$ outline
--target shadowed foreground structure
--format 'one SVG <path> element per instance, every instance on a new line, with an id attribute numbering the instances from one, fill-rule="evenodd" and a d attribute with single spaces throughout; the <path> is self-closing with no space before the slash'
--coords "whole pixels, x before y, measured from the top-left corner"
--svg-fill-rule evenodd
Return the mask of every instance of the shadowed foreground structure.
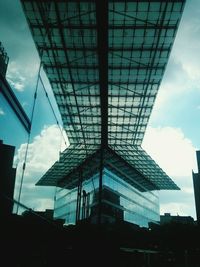
<path id="1" fill-rule="evenodd" d="M 185 267 L 200 267 L 200 244 L 199 242 L 200 230 L 199 226 L 194 225 L 174 224 L 170 224 L 163 226 L 154 225 L 151 230 L 144 228 L 134 227 L 130 224 L 115 224 L 110 227 L 109 225 L 100 227 L 96 225 L 80 224 L 73 226 L 62 227 L 60 222 L 47 221 L 39 217 L 32 213 L 28 216 L 14 216 L 6 217 L 1 226 L 1 230 L 4 234 L 1 237 L 1 246 L 3 253 L 1 260 L 5 260 L 5 266 L 35 266 L 39 267 L 48 266 L 115 266 L 124 267 L 128 266 L 149 267 L 162 266 Z"/>

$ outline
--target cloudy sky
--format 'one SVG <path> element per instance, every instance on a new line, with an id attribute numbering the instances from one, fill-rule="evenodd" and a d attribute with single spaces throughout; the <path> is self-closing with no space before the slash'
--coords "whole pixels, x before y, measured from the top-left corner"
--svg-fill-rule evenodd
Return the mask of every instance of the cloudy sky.
<path id="1" fill-rule="evenodd" d="M 175 215 L 189 215 L 196 218 L 194 203 L 192 176 L 192 170 L 197 171 L 195 150 L 200 149 L 200 54 L 200 0 L 187 0 L 184 12 L 168 64 L 153 110 L 143 144 L 144 148 L 163 169 L 177 184 L 182 189 L 178 191 L 160 191 L 160 198 L 161 202 L 160 207 L 161 213 L 170 212 Z M 19 0 L 0 1 L 0 39 L 8 54 L 10 59 L 7 74 L 7 78 L 15 93 L 29 116 L 33 103 L 33 96 L 36 85 L 36 79 L 39 67 L 39 59 L 20 4 Z M 59 156 L 59 152 L 64 148 L 64 142 L 41 85 L 39 85 L 31 138 L 28 154 L 21 199 L 20 201 L 34 209 L 44 209 L 52 206 L 55 188 L 35 187 L 35 183 Z M 24 158 L 27 139 L 27 134 L 19 124 L 4 99 L 0 95 L 0 137 L 6 144 L 16 145 L 15 165 L 18 166 L 16 189 L 18 188 L 21 177 L 21 168 Z M 56 107 L 50 87 L 46 81 L 46 88 L 56 111 Z M 55 116 L 61 121 L 58 111 Z M 14 195 L 17 199 L 17 189 Z"/>

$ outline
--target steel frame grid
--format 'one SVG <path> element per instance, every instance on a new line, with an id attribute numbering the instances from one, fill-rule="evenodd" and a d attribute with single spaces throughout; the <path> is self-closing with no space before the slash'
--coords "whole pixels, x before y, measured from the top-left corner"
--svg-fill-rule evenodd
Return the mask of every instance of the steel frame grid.
<path id="1" fill-rule="evenodd" d="M 116 44 L 113 40 L 116 32 L 118 33 L 121 44 L 121 54 L 116 56 L 122 60 L 118 64 L 122 66 L 118 70 L 118 75 L 112 75 L 112 68 L 109 77 L 112 77 L 112 83 L 113 81 L 120 86 L 121 80 L 126 79 L 128 85 L 130 82 L 130 77 L 136 77 L 136 80 L 141 80 L 141 74 L 142 72 L 147 84 L 143 89 L 143 96 L 139 99 L 140 106 L 137 107 L 137 102 L 132 99 L 132 108 L 135 110 L 132 113 L 131 109 L 129 114 L 136 115 L 137 119 L 132 124 L 130 120 L 130 125 L 134 125 L 134 134 L 132 135 L 132 141 L 134 144 L 141 145 L 143 138 L 142 134 L 138 135 L 139 125 L 142 125 L 144 135 L 148 120 L 144 124 L 142 117 L 144 113 L 148 112 L 147 118 L 149 118 L 154 102 L 154 100 L 150 103 L 149 99 L 151 98 L 155 99 L 155 95 L 152 96 L 150 90 L 148 90 L 148 84 L 153 80 L 155 85 L 157 86 L 157 91 L 160 84 L 161 80 L 168 58 L 166 57 L 160 65 L 160 58 L 156 64 L 156 60 L 157 48 L 152 52 L 148 58 L 143 58 L 143 47 L 147 46 L 156 48 L 161 46 L 162 47 L 164 43 L 160 43 L 163 27 L 169 27 L 169 20 L 165 22 L 165 18 L 168 4 L 165 2 L 160 3 L 160 9 L 152 22 L 148 21 L 148 15 L 150 12 L 151 3 L 147 2 L 146 3 L 145 15 L 147 13 L 147 21 L 138 18 L 141 12 L 144 17 L 144 13 L 138 7 L 139 5 L 143 5 L 143 11 L 145 4 L 137 1 L 133 3 L 126 3 L 128 2 L 119 3 L 111 2 L 108 10 L 112 10 L 113 15 L 111 24 L 113 29 L 110 29 L 110 23 L 108 27 L 112 37 L 110 46 L 115 48 Z M 115 105 L 115 113 L 113 110 L 113 105 L 111 105 L 112 97 L 110 97 L 110 106 L 109 112 L 111 120 L 115 117 L 114 119 L 123 125 L 123 122 L 127 117 L 128 108 L 126 103 L 130 98 L 127 97 L 125 103 L 123 103 L 124 115 L 119 106 L 121 98 L 118 94 L 118 104 Z M 132 48 L 137 42 L 133 40 L 139 38 L 137 31 L 144 34 L 140 38 L 140 57 L 135 60 L 131 49 L 129 53 L 126 52 L 126 56 L 125 58 L 123 49 L 126 45 L 127 41 L 124 40 L 128 37 L 133 39 L 132 44 Z M 150 33 L 150 29 L 154 29 L 154 34 L 152 34 L 152 43 L 145 42 L 145 38 L 151 38 L 146 36 L 147 29 Z M 123 72 L 123 65 L 127 60 L 129 63 L 129 68 L 127 72 Z M 170 27 L 170 31 L 173 31 L 171 38 L 175 36 L 176 24 Z M 158 78 L 155 79 L 154 71 L 156 73 L 160 71 Z M 121 139 L 131 139 L 126 133 L 126 136 L 121 137 Z M 119 35 L 119 25 L 123 25 L 123 26 Z M 134 22 L 131 21 L 131 25 L 128 24 L 130 18 L 134 20 Z M 132 11 L 134 12 L 135 16 L 128 14 Z M 111 66 L 113 63 L 113 57 L 109 57 L 111 60 Z M 112 86 L 108 89 L 112 92 L 114 91 Z M 133 64 L 135 72 L 131 73 Z M 124 116 L 119 120 L 118 115 Z M 113 134 L 117 136 L 116 131 L 113 131 Z M 131 97 L 135 98 L 134 93 Z M 171 4 L 171 12 L 173 6 Z M 137 64 L 134 67 L 133 63 Z M 167 29 L 165 32 L 165 37 L 166 35 Z M 132 6 L 133 10 L 130 10 Z M 162 13 L 159 11 L 162 9 Z M 114 112 L 115 116 L 112 116 Z M 147 107 L 149 108 L 147 112 Z M 111 134 L 111 139 L 113 139 Z"/>
<path id="2" fill-rule="evenodd" d="M 104 167 L 109 169 L 135 187 L 140 191 L 167 189 L 179 189 L 176 185 L 160 168 L 142 148 L 134 146 L 130 148 L 124 145 L 125 146 L 115 147 L 104 149 Z M 38 185 L 46 185 L 48 180 L 48 185 L 57 186 L 69 189 L 71 189 L 77 186 L 79 181 L 79 173 L 82 172 L 83 181 L 89 179 L 94 174 L 99 173 L 99 163 L 101 155 L 101 149 L 95 150 L 95 148 L 90 150 L 90 155 L 86 158 L 81 146 L 75 147 L 76 146 L 68 148 L 65 152 L 61 154 L 60 160 L 55 163 L 37 184 Z"/>
<path id="3" fill-rule="evenodd" d="M 97 1 L 50 1 L 38 1 L 22 0 L 24 10 L 41 58 L 52 86 L 70 143 L 74 145 L 83 144 L 82 152 L 87 158 L 88 150 L 93 145 L 97 149 L 101 146 L 111 146 L 119 154 L 115 148 L 126 144 L 130 146 L 135 145 L 136 147 L 141 145 L 155 99 L 169 56 L 178 26 L 185 1 L 109 1 L 108 14 L 108 27 L 102 30 L 97 21 L 98 14 L 96 6 Z M 166 178 L 161 169 L 158 170 L 163 176 L 163 183 Z M 107 35 L 109 41 L 103 42 Z M 88 62 L 88 58 L 93 59 Z"/>
<path id="4" fill-rule="evenodd" d="M 85 117 L 90 117 L 91 121 L 98 122 L 99 126 L 92 130 L 101 132 L 100 111 L 100 94 L 98 86 L 98 77 L 99 75 L 97 71 L 94 72 L 93 63 L 88 67 L 86 60 L 88 58 L 84 43 L 84 35 L 82 31 L 85 31 L 85 29 L 79 31 L 77 36 L 77 28 L 72 30 L 69 18 L 65 23 L 64 28 L 61 21 L 61 10 L 57 2 L 48 4 L 50 16 L 54 15 L 57 22 L 55 27 L 55 20 L 53 23 L 53 30 L 47 19 L 42 16 L 45 8 L 45 3 L 33 3 L 31 4 L 38 7 L 39 18 L 41 18 L 40 22 L 32 18 L 33 22 L 38 25 L 37 29 L 43 27 L 40 31 L 43 35 L 46 35 L 46 41 L 43 37 L 43 44 L 48 44 L 48 46 L 51 50 L 40 47 L 42 60 L 44 68 L 46 71 L 54 92 L 55 89 L 55 95 L 64 123 L 64 127 L 68 133 L 69 141 L 73 143 L 85 142 L 85 150 L 87 154 L 87 138 L 91 131 L 87 131 L 87 127 L 82 128 L 82 123 L 86 122 Z M 53 49 L 59 45 L 54 34 L 61 36 L 59 46 L 62 47 L 62 55 L 59 59 L 57 52 L 58 51 Z M 68 25 L 68 29 L 70 33 L 72 49 L 68 52 L 68 41 L 65 36 L 66 25 Z M 82 49 L 77 52 L 74 39 L 81 37 Z M 78 11 L 78 15 L 70 17 L 73 19 L 78 18 L 81 22 L 81 15 L 79 3 L 77 1 L 75 4 Z M 85 92 L 84 96 L 80 95 L 80 97 L 76 95 L 77 90 L 82 93 L 81 87 L 85 87 Z M 90 56 L 94 64 L 94 53 L 89 52 Z M 36 35 L 36 44 L 41 45 L 41 42 L 37 41 L 38 36 Z M 95 86 L 95 90 L 92 86 L 88 86 L 88 81 Z M 33 26 L 32 31 L 33 35 L 37 34 Z M 91 33 L 90 39 L 94 39 L 94 33 Z M 93 9 L 89 12 L 83 12 L 83 16 L 86 13 L 93 13 Z M 74 65 L 74 68 L 70 65 L 72 61 Z M 44 55 L 48 50 L 48 56 Z M 67 71 L 63 73 L 63 67 Z M 51 51 L 51 58 L 49 55 L 49 51 Z M 96 58 L 97 60 L 97 53 L 95 50 Z M 91 93 L 94 97 L 89 97 Z M 29 6 L 30 10 L 33 6 Z M 60 62 L 64 59 L 64 63 Z M 99 137 L 98 133 L 95 137 Z M 70 5 L 67 6 L 70 10 Z M 60 88 L 58 90 L 58 83 Z M 81 103 L 83 108 L 81 110 Z M 80 53 L 83 55 L 80 57 Z M 96 44 L 94 48 L 96 49 Z"/>

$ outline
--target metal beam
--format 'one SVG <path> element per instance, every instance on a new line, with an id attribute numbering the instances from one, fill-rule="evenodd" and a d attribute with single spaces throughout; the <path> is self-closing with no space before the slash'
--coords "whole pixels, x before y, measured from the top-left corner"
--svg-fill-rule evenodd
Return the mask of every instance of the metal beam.
<path id="1" fill-rule="evenodd" d="M 108 141 L 108 1 L 106 0 L 97 0 L 96 2 L 96 6 L 97 28 L 97 35 L 98 47 L 99 69 L 99 76 L 100 92 L 101 114 L 101 141 L 102 147 L 107 147 Z"/>
<path id="2" fill-rule="evenodd" d="M 10 86 L 4 76 L 0 74 L 0 91 L 9 104 L 12 109 L 27 132 L 30 133 L 31 127 L 31 123 L 23 108 L 13 92 Z"/>
<path id="3" fill-rule="evenodd" d="M 148 70 L 150 69 L 155 71 L 156 70 L 162 70 L 164 69 L 166 64 L 165 63 L 161 66 L 153 65 L 155 66 L 147 65 L 145 66 L 139 63 L 137 63 L 128 58 L 122 57 L 119 58 L 127 60 L 135 64 L 139 64 L 136 66 L 127 66 L 120 64 L 122 65 L 114 65 L 110 64 L 109 66 L 109 70 L 121 70 L 119 71 L 128 70 Z M 99 69 L 99 67 L 98 65 L 94 65 L 90 64 L 92 65 L 70 65 L 70 67 L 72 71 L 79 70 L 95 70 Z M 59 68 L 62 70 L 66 70 L 70 69 L 66 66 L 58 64 L 59 65 L 51 64 L 45 64 L 44 62 L 44 67 L 46 71 L 50 70 L 54 70 L 58 68 Z"/>
<path id="4" fill-rule="evenodd" d="M 79 174 L 79 181 L 77 191 L 77 196 L 76 211 L 76 225 L 80 219 L 81 202 L 82 186 L 82 179 L 83 181 L 82 177 L 83 179 L 82 174 L 82 169 L 80 169 Z"/>
<path id="5" fill-rule="evenodd" d="M 144 51 L 151 52 L 155 51 L 155 48 L 149 47 L 145 47 L 145 45 L 136 47 L 138 46 L 131 47 L 133 46 L 113 47 L 109 47 L 109 52 L 121 52 L 123 48 L 124 53 L 125 52 L 133 52 Z M 61 46 L 57 46 L 54 44 L 51 46 L 44 44 L 40 45 L 38 44 L 37 46 L 39 50 L 49 51 L 48 50 L 53 51 L 51 50 L 58 51 L 64 51 L 63 47 Z M 96 51 L 96 47 L 92 47 L 84 45 L 86 46 L 84 47 L 67 47 L 68 51 L 81 51 L 81 52 L 85 50 L 89 52 L 94 52 Z M 157 52 L 170 52 L 171 50 L 171 45 L 166 47 L 165 46 L 161 46 L 156 49 Z"/>
<path id="6" fill-rule="evenodd" d="M 161 20 L 160 22 L 161 28 L 158 28 L 156 31 L 155 38 L 154 43 L 155 41 L 155 48 L 156 48 L 152 56 L 151 65 L 153 66 L 155 63 L 156 59 L 156 55 L 157 47 L 159 47 L 159 45 L 161 37 L 162 31 L 162 27 L 166 18 L 167 12 L 168 3 L 164 1 L 162 2 L 165 2 L 164 10 L 162 11 L 160 19 Z M 136 139 L 137 134 L 138 126 L 140 122 L 140 118 L 142 114 L 143 109 L 144 109 L 146 97 L 144 97 L 142 100 L 142 102 L 138 116 L 138 122 L 136 122 L 136 128 L 135 133 L 133 137 L 133 140 Z M 147 77 L 147 83 L 145 87 L 144 94 L 146 96 L 147 96 L 148 92 L 148 85 L 151 81 L 152 77 L 153 69 L 150 69 L 149 73 Z M 163 73 L 164 71 L 166 69 L 163 69 Z"/>
<path id="7" fill-rule="evenodd" d="M 74 80 L 73 76 L 69 59 L 67 49 L 67 45 L 65 41 L 64 36 L 63 30 L 61 26 L 61 22 L 59 10 L 58 5 L 56 2 L 54 4 L 56 16 L 58 23 L 59 27 L 58 28 L 61 38 L 62 47 L 64 48 L 64 54 L 69 73 L 70 78 L 70 82 L 74 93 L 75 102 L 77 107 L 77 112 L 81 127 L 82 129 L 82 123 L 79 106 L 75 91 Z M 86 139 L 85 134 L 83 130 L 83 129 L 81 130 L 83 141 L 84 141 L 86 154 L 87 156 L 87 152 Z"/>
<path id="8" fill-rule="evenodd" d="M 62 183 L 63 185 L 67 179 L 68 181 L 69 177 L 75 177 L 76 175 L 76 173 L 80 173 L 82 170 L 82 174 L 83 176 L 83 171 L 87 170 L 86 169 L 85 166 L 89 165 L 92 162 L 94 162 L 94 159 L 98 158 L 100 153 L 100 152 L 99 148 L 98 150 L 89 156 L 81 163 L 70 172 L 64 176 L 60 181 L 59 179 L 57 186 L 58 186 L 62 187 Z M 39 185 L 38 183 L 35 185 Z"/>
<path id="9" fill-rule="evenodd" d="M 100 93 L 101 115 L 101 149 L 100 153 L 99 172 L 99 189 L 98 210 L 98 224 L 100 225 L 102 221 L 102 195 L 103 175 L 104 155 L 105 149 L 108 145 L 108 0 L 97 0 L 96 3 L 97 28 L 98 53 L 99 61 L 99 75 Z"/>
<path id="10" fill-rule="evenodd" d="M 152 79 L 149 83 L 145 81 L 141 81 L 141 82 L 136 79 L 132 80 L 129 80 L 129 82 L 127 85 L 127 81 L 124 80 L 124 81 L 119 78 L 115 81 L 109 81 L 109 85 L 122 86 L 122 85 L 125 86 L 126 84 L 127 88 L 125 89 L 129 89 L 130 86 L 137 86 L 141 85 L 143 86 L 147 85 L 151 86 L 154 85 L 158 85 L 160 83 L 161 79 L 162 78 L 157 79 L 159 78 Z M 56 79 L 49 78 L 50 82 L 56 84 L 60 84 L 64 85 L 65 84 L 67 85 L 72 82 L 68 79 L 64 79 L 64 78 L 60 80 Z M 87 85 L 89 86 L 94 84 L 94 82 L 88 81 L 84 81 L 76 80 L 75 82 L 74 80 L 74 85 Z M 97 82 L 96 80 L 95 83 Z M 70 93 L 72 93 L 71 91 Z"/>
<path id="11" fill-rule="evenodd" d="M 62 20 L 61 23 L 62 24 L 48 23 L 48 26 L 52 29 L 56 29 L 60 26 L 64 29 L 70 29 L 85 30 L 89 30 L 96 29 L 96 25 L 82 25 L 70 24 L 62 23 Z M 151 25 L 147 24 L 150 22 L 141 20 L 144 24 L 145 25 L 134 25 L 134 30 L 141 29 L 155 29 L 160 28 L 168 30 L 175 30 L 177 26 L 175 25 L 167 25 L 167 24 L 162 26 L 158 24 L 158 25 L 152 23 Z M 109 29 L 118 30 L 122 30 L 125 28 L 124 25 L 109 25 Z M 33 23 L 31 23 L 30 26 L 34 29 L 41 29 L 43 28 L 43 24 Z M 116 13 L 118 13 L 123 16 L 127 16 L 126 14 L 121 12 L 117 12 L 113 10 L 110 10 Z M 133 25 L 126 25 L 126 29 L 130 29 L 133 30 Z M 138 20 L 138 19 L 131 16 L 128 16 L 134 20 Z"/>
<path id="12" fill-rule="evenodd" d="M 181 3 L 185 3 L 185 0 L 141 0 L 139 1 L 144 3 L 149 2 L 147 3 L 156 2 L 164 2 L 175 3 L 173 2 L 177 3 L 175 2 Z M 41 2 L 41 0 L 21 0 L 22 3 L 26 3 L 26 2 L 30 3 L 34 2 L 38 3 L 36 2 Z M 122 2 L 122 0 L 110 0 L 110 2 Z M 126 2 L 138 2 L 138 0 L 126 0 Z M 60 2 L 63 2 L 63 0 L 57 0 L 58 4 Z M 94 0 L 87 0 L 87 2 L 94 2 Z M 69 2 L 74 2 L 74 0 L 70 0 Z M 47 0 L 46 2 L 48 2 Z"/>
<path id="13" fill-rule="evenodd" d="M 39 3 L 37 5 L 39 11 L 45 27 L 45 37 L 48 37 L 49 43 L 50 46 L 53 53 L 53 58 L 55 62 L 56 60 L 55 50 L 54 52 L 52 37 L 51 32 L 48 26 L 48 21 L 46 17 L 44 16 L 44 12 L 43 7 L 41 3 L 41 1 L 39 1 Z M 60 72 L 60 70 L 58 67 L 57 71 L 57 75 L 59 79 L 57 81 L 58 84 L 60 84 L 60 87 L 64 96 L 66 97 L 64 91 L 66 90 L 63 87 L 62 76 Z M 74 128 L 74 132 L 76 135 L 76 129 L 73 124 L 73 119 L 70 114 L 67 103 L 65 106 L 65 110 L 66 109 L 69 115 L 70 121 L 71 122 L 70 125 L 72 125 Z M 39 50 L 38 49 L 40 56 L 41 59 L 42 61 L 43 49 Z M 49 78 L 49 80 L 51 84 L 51 80 Z M 29 24 L 30 26 L 30 21 Z M 75 137 L 74 138 L 75 140 Z M 77 140 L 77 137 L 76 138 Z"/>

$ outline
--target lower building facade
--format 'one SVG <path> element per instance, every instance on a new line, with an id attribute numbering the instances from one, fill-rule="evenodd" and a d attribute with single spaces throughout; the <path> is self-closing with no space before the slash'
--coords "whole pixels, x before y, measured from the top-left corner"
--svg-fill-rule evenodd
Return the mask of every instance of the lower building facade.
<path id="1" fill-rule="evenodd" d="M 113 223 L 125 221 L 131 223 L 136 224 L 142 227 L 148 227 L 149 222 L 159 223 L 158 222 L 160 218 L 159 211 L 159 199 L 157 191 L 140 191 L 133 186 L 126 182 L 123 178 L 118 176 L 106 168 L 104 168 L 103 171 L 101 205 L 102 223 Z M 64 219 L 66 225 L 71 224 L 75 224 L 77 220 L 82 220 L 86 219 L 93 223 L 97 223 L 98 219 L 99 199 L 99 174 L 97 173 L 89 179 L 84 181 L 82 185 L 82 189 L 80 193 L 80 203 L 78 203 L 78 186 L 70 190 L 63 188 L 57 188 L 55 199 L 54 218 L 59 219 Z"/>
<path id="2" fill-rule="evenodd" d="M 185 224 L 189 225 L 187 224 L 193 225 L 194 223 L 194 219 L 190 216 L 186 216 L 172 215 L 169 213 L 164 213 L 164 215 L 161 215 L 160 218 L 160 223 L 161 225 L 173 223 L 181 224 Z"/>

